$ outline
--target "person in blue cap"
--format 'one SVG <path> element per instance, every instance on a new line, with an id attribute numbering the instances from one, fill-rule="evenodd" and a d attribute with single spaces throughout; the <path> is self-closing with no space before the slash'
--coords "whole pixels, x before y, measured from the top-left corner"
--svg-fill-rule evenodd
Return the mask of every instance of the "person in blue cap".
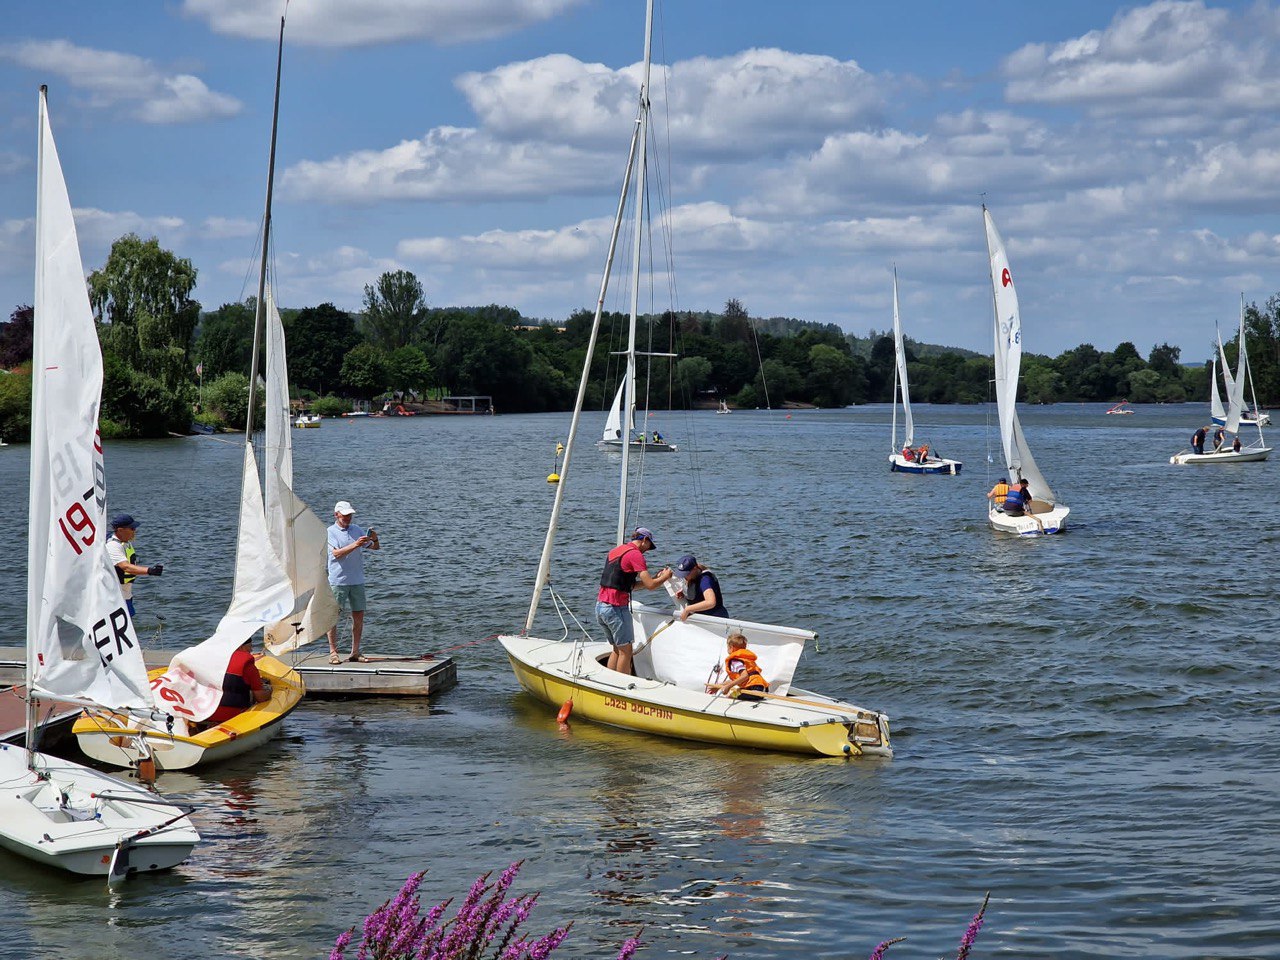
<path id="1" fill-rule="evenodd" d="M 685 580 L 685 587 L 677 593 L 677 597 L 685 600 L 686 604 L 680 613 L 680 620 L 685 621 L 691 614 L 702 613 L 706 615 L 725 618 L 729 616 L 723 601 L 723 596 L 718 579 L 709 567 L 698 563 L 695 556 L 691 554 L 682 557 L 678 562 L 675 569 L 675 575 Z"/>
<path id="2" fill-rule="evenodd" d="M 163 564 L 145 566 L 138 563 L 135 549 L 133 543 L 139 523 L 131 515 L 122 513 L 111 518 L 109 522 L 112 532 L 109 536 L 106 545 L 107 554 L 116 570 L 117 576 L 121 584 L 123 597 L 131 619 L 135 617 L 135 609 L 132 597 L 132 583 L 139 576 L 160 576 L 163 572 Z"/>
<path id="3" fill-rule="evenodd" d="M 656 577 L 649 574 L 643 554 L 654 548 L 653 535 L 646 527 L 637 527 L 628 542 L 617 546 L 609 552 L 601 577 L 596 610 L 597 620 L 605 630 L 611 649 L 607 668 L 629 675 L 632 669 L 633 629 L 630 607 L 631 593 L 638 586 L 652 591 L 667 582 L 673 575 L 670 568 L 664 568 Z"/>

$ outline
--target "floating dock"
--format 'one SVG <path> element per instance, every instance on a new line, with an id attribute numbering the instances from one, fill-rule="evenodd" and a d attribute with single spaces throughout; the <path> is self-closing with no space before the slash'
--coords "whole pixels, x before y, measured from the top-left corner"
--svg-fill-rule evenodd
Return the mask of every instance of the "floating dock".
<path id="1" fill-rule="evenodd" d="M 318 699 L 373 697 L 432 697 L 458 684 L 456 666 L 451 657 L 395 657 L 367 654 L 369 661 L 360 663 L 345 661 L 336 665 L 329 664 L 327 653 L 307 653 L 295 658 L 287 655 L 282 659 L 299 672 L 305 684 L 307 698 Z M 24 680 L 25 652 L 22 648 L 0 648 L 0 686 L 21 684 Z M 143 653 L 148 670 L 167 666 L 176 650 L 148 650 Z M 5 712 L 0 725 L 0 735 L 10 730 Z M 16 725 L 21 736 L 23 721 L 20 711 Z M 21 700 L 15 694 L 13 699 L 21 705 Z"/>

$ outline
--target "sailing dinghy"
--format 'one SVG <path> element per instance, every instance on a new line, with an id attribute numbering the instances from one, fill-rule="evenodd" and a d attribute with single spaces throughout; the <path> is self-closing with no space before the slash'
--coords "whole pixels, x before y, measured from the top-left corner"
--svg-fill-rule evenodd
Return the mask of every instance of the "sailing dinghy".
<path id="1" fill-rule="evenodd" d="M 214 725 L 204 723 L 218 708 L 231 655 L 258 631 L 265 631 L 268 649 L 289 650 L 323 633 L 337 620 L 337 608 L 324 574 L 324 527 L 306 505 L 291 492 L 292 471 L 288 421 L 288 391 L 283 329 L 266 279 L 284 25 L 282 17 L 280 37 L 257 306 L 251 365 L 233 594 L 229 608 L 210 638 L 175 655 L 168 668 L 152 671 L 152 684 L 172 718 L 164 725 L 137 724 L 119 713 L 87 714 L 72 728 L 84 753 L 103 763 L 124 766 L 136 764 L 141 750 L 150 750 L 159 769 L 178 770 L 225 760 L 258 747 L 274 737 L 305 692 L 300 674 L 272 655 L 262 655 L 255 661 L 260 674 L 270 685 L 270 698 Z M 265 326 L 269 332 L 267 371 L 267 503 L 264 499 L 253 442 L 253 425 L 259 354 Z"/>
<path id="2" fill-rule="evenodd" d="M 1252 391 L 1252 379 L 1248 369 L 1243 296 L 1242 296 L 1238 339 L 1239 349 L 1236 373 L 1233 378 L 1228 366 L 1220 335 L 1218 335 L 1218 355 L 1214 358 L 1210 382 L 1210 407 L 1213 422 L 1223 427 L 1226 433 L 1238 437 L 1241 427 L 1247 424 L 1257 428 L 1257 438 L 1235 450 L 1235 443 L 1224 443 L 1212 452 L 1198 453 L 1193 448 L 1181 451 L 1170 458 L 1170 463 L 1176 465 L 1191 465 L 1258 462 L 1267 460 L 1272 448 L 1266 446 L 1262 430 L 1263 422 L 1270 422 L 1266 414 L 1257 415 L 1256 394 L 1253 398 L 1254 416 L 1246 421 L 1247 410 L 1244 393 L 1246 382 Z M 1222 373 L 1226 384 L 1228 405 L 1224 411 L 1217 389 L 1217 365 L 1219 357 L 1222 362 Z"/>
<path id="3" fill-rule="evenodd" d="M 623 446 L 622 410 L 628 383 L 624 381 L 619 386 L 610 409 L 602 436 L 597 445 L 600 449 L 610 451 L 620 451 Z M 678 447 L 659 438 L 658 433 L 648 434 L 644 431 L 636 434 L 634 420 L 635 404 L 633 398 L 627 406 L 626 434 L 630 439 L 631 449 L 646 452 L 676 452 Z M 630 384 L 631 392 L 634 396 L 634 366 L 627 371 L 632 378 Z"/>
<path id="4" fill-rule="evenodd" d="M 48 119 L 45 86 L 39 96 L 39 150 L 36 225 L 37 247 L 34 325 L 25 681 L 28 692 L 25 746 L 0 745 L 0 845 L 28 859 L 77 874 L 108 876 L 111 883 L 139 872 L 171 868 L 185 861 L 200 838 L 185 810 L 141 787 L 36 751 L 36 718 L 40 699 L 151 714 L 155 710 L 141 651 L 114 570 L 106 554 L 105 475 L 98 425 L 103 367 L 67 192 Z"/>
<path id="5" fill-rule="evenodd" d="M 906 353 L 900 323 L 896 266 L 893 273 L 893 312 L 895 355 L 894 382 L 894 406 L 891 433 L 891 452 L 889 458 L 891 472 L 957 475 L 961 470 L 963 465 L 961 461 L 930 455 L 927 443 L 918 449 L 914 448 L 914 428 L 908 388 Z M 899 397 L 903 411 L 905 436 L 902 449 L 897 446 L 897 413 Z"/>
<path id="6" fill-rule="evenodd" d="M 1022 347 L 1019 305 L 1004 245 L 988 209 L 982 205 L 989 257 L 994 306 L 995 384 L 1002 447 L 1010 483 L 1026 479 L 1033 499 L 1027 504 L 1025 516 L 1013 516 L 1005 513 L 1002 504 L 991 502 L 988 511 L 989 522 L 995 530 L 1024 536 L 1053 534 L 1064 531 L 1069 508 L 1060 503 L 1033 459 L 1018 417 L 1016 403 Z"/>
<path id="7" fill-rule="evenodd" d="M 547 589 L 562 610 L 563 602 L 550 589 L 550 564 L 569 473 L 616 246 L 635 171 L 635 226 L 632 252 L 630 329 L 626 357 L 625 397 L 619 409 L 632 409 L 637 315 L 646 173 L 652 14 L 651 0 L 647 4 L 643 78 L 633 139 L 563 461 L 531 601 L 523 633 L 499 636 L 520 686 L 543 702 L 599 723 L 674 738 L 733 746 L 833 756 L 892 756 L 887 717 L 837 699 L 793 687 L 791 681 L 806 642 L 814 638 L 812 631 L 694 614 L 682 623 L 674 613 L 636 603 L 631 606 L 635 637 L 633 675 L 607 669 L 610 645 L 583 635 L 574 641 L 545 639 L 531 635 L 543 590 Z M 705 692 L 726 654 L 725 636 L 733 629 L 744 633 L 771 687 L 765 699 L 754 701 Z M 629 456 L 632 444 L 623 444 L 617 542 L 622 543 L 626 530 Z"/>

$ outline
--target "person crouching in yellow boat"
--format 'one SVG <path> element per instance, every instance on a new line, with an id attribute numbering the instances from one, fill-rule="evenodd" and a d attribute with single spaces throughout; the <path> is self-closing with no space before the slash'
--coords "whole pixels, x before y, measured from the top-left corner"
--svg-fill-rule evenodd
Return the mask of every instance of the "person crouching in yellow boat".
<path id="1" fill-rule="evenodd" d="M 728 693 L 739 689 L 738 700 L 763 700 L 762 693 L 767 693 L 769 688 L 768 682 L 764 678 L 757 663 L 757 656 L 746 648 L 746 638 L 741 632 L 729 633 L 726 639 L 728 654 L 725 659 L 725 669 L 729 679 L 720 684 L 707 684 L 706 693 Z"/>

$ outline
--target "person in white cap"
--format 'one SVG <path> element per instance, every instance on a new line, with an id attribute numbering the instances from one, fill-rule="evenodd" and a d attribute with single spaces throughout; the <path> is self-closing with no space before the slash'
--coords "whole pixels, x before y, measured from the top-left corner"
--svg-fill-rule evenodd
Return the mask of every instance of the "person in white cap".
<path id="1" fill-rule="evenodd" d="M 353 662 L 369 662 L 360 652 L 366 600 L 363 550 L 381 549 L 375 530 L 366 531 L 352 522 L 355 510 L 348 501 L 339 500 L 334 507 L 335 523 L 328 528 L 328 579 L 339 605 L 339 616 L 349 608 L 352 616 L 352 648 L 349 660 Z M 328 633 L 330 653 L 329 662 L 336 665 L 343 661 L 337 647 L 337 624 Z"/>

